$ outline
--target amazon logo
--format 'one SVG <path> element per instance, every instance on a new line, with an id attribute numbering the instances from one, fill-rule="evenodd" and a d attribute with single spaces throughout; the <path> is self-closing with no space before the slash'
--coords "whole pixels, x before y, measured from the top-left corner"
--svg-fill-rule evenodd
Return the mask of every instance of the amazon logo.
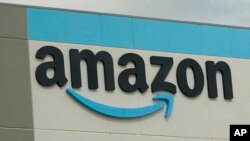
<path id="1" fill-rule="evenodd" d="M 120 56 L 117 62 L 114 62 L 112 55 L 106 51 L 100 51 L 95 54 L 90 50 L 86 49 L 82 50 L 74 49 L 70 49 L 68 61 L 70 62 L 71 88 L 66 89 L 67 94 L 74 100 L 84 106 L 94 111 L 104 115 L 119 118 L 135 118 L 148 115 L 162 108 L 166 105 L 165 117 L 169 117 L 172 111 L 174 102 L 174 97 L 177 87 L 182 91 L 180 92 L 189 98 L 196 97 L 201 94 L 205 84 L 205 77 L 206 77 L 208 92 L 208 98 L 214 99 L 218 96 L 217 83 L 217 73 L 220 73 L 222 79 L 223 87 L 224 99 L 229 100 L 233 99 L 233 93 L 231 72 L 230 67 L 226 62 L 222 61 L 215 62 L 209 60 L 205 62 L 206 70 L 204 71 L 198 62 L 191 58 L 185 58 L 178 63 L 176 71 L 176 76 L 177 84 L 171 82 L 166 79 L 175 62 L 172 57 L 164 56 L 151 56 L 149 59 L 150 64 L 145 64 L 144 60 L 139 54 L 131 53 L 126 53 Z M 151 92 L 156 94 L 152 98 L 153 104 L 148 106 L 142 107 L 127 108 L 125 107 L 115 107 L 111 105 L 106 105 L 90 99 L 78 93 L 73 89 L 82 88 L 81 73 L 81 61 L 85 61 L 87 65 L 88 89 L 94 90 L 98 89 L 97 62 L 102 62 L 104 72 L 105 88 L 106 91 L 114 91 L 117 87 L 114 82 L 117 81 L 121 90 L 126 94 L 136 91 L 142 93 L 151 88 Z M 68 78 L 66 78 L 64 66 L 64 56 L 58 47 L 52 46 L 42 46 L 36 53 L 35 58 L 42 60 L 46 58 L 46 56 L 50 56 L 54 59 L 51 61 L 45 61 L 38 65 L 35 72 L 36 79 L 39 84 L 46 87 L 57 85 L 62 88 L 68 82 Z M 154 74 L 154 79 L 150 83 L 146 81 L 145 65 L 158 66 L 159 68 L 158 72 Z M 134 63 L 134 68 L 125 68 L 119 73 L 118 78 L 115 78 L 114 73 L 114 65 L 122 66 L 126 67 L 128 63 Z M 187 73 L 187 68 L 192 70 L 194 83 L 193 87 L 188 86 Z M 48 77 L 46 72 L 50 69 L 54 70 L 53 77 Z M 129 81 L 129 76 L 135 76 L 135 81 L 132 85 Z"/>

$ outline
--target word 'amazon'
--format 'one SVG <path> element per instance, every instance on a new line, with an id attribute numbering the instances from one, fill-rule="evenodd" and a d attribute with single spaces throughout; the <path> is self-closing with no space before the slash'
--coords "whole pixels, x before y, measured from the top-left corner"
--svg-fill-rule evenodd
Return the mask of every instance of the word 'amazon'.
<path id="1" fill-rule="evenodd" d="M 172 94 L 176 94 L 176 85 L 166 80 L 167 77 L 175 62 L 172 57 L 164 56 L 151 56 L 149 59 L 151 64 L 146 64 L 140 55 L 133 53 L 124 53 L 119 59 L 114 61 L 112 55 L 106 51 L 100 51 L 95 54 L 90 50 L 84 49 L 85 50 L 69 49 L 69 56 L 70 68 L 71 78 L 71 84 L 72 88 L 78 88 L 82 87 L 81 74 L 85 71 L 81 71 L 81 61 L 85 61 L 87 65 L 88 85 L 88 89 L 98 89 L 98 85 L 97 64 L 100 61 L 103 65 L 105 85 L 105 90 L 112 91 L 116 88 L 115 81 L 118 81 L 119 86 L 122 91 L 128 93 L 139 90 L 142 94 L 151 86 L 151 92 L 162 91 L 171 92 Z M 230 67 L 226 62 L 222 61 L 215 62 L 213 61 L 206 61 L 205 64 L 206 71 L 202 70 L 201 66 L 198 62 L 191 58 L 185 58 L 178 63 L 176 73 L 177 85 L 183 94 L 189 97 L 195 97 L 202 93 L 205 84 L 204 73 L 207 79 L 208 97 L 211 98 L 215 98 L 218 96 L 217 87 L 217 72 L 219 72 L 222 78 L 224 94 L 225 99 L 233 99 L 233 93 L 231 73 Z M 63 53 L 57 47 L 51 46 L 44 46 L 39 49 L 36 54 L 36 58 L 43 59 L 49 54 L 54 60 L 43 62 L 36 68 L 36 78 L 39 83 L 44 86 L 51 86 L 56 84 L 61 87 L 65 85 L 68 81 L 65 75 L 64 60 L 65 59 Z M 146 74 L 145 65 L 159 66 L 159 71 L 155 74 L 150 86 L 146 79 Z M 117 79 L 114 77 L 114 65 L 117 65 L 125 67 L 130 61 L 134 64 L 134 68 L 126 68 L 120 72 Z M 189 86 L 187 78 L 187 70 L 188 68 L 192 69 L 194 84 L 192 88 Z M 51 78 L 47 76 L 47 71 L 50 69 L 54 70 L 54 74 Z M 135 81 L 132 85 L 129 81 L 129 76 L 135 76 Z"/>

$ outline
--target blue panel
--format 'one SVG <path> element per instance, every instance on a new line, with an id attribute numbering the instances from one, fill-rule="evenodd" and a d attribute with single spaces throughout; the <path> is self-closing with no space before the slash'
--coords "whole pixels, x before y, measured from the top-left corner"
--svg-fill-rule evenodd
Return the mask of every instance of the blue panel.
<path id="1" fill-rule="evenodd" d="M 102 45 L 101 28 L 101 22 L 100 15 L 72 12 L 68 12 L 51 10 L 29 8 L 27 9 L 28 25 L 28 33 L 29 39 L 34 40 L 42 40 L 60 42 L 77 43 L 81 44 Z"/>
<path id="2" fill-rule="evenodd" d="M 173 46 L 168 45 L 169 40 L 168 39 L 171 35 L 172 34 L 168 32 L 169 29 L 167 24 L 165 24 L 165 22 L 158 21 L 154 21 L 141 19 L 134 19 L 133 22 L 134 27 L 134 31 L 135 47 L 141 49 L 146 49 L 150 50 L 156 48 L 154 49 L 160 50 L 164 50 L 169 49 Z"/>
<path id="3" fill-rule="evenodd" d="M 112 16 L 102 15 L 102 19 L 103 43 L 104 46 L 120 47 L 133 48 L 133 43 L 134 45 L 133 39 L 132 20 L 131 18 L 122 17 Z"/>
<path id="4" fill-rule="evenodd" d="M 201 54 L 203 50 L 201 47 L 200 32 L 199 28 L 200 29 L 198 25 L 194 25 L 179 23 L 174 23 L 162 21 L 147 20 L 141 19 L 136 19 L 135 18 L 134 23 L 135 48 L 164 51 L 177 52 L 184 53 Z"/>
<path id="5" fill-rule="evenodd" d="M 230 34 L 230 30 L 227 29 L 229 28 L 224 27 L 206 26 L 201 26 L 202 44 L 202 45 L 205 50 L 205 53 L 207 53 L 207 55 L 221 56 L 219 55 L 222 54 L 224 55 L 222 56 L 229 57 L 231 56 L 231 49 L 229 45 Z"/>
<path id="6" fill-rule="evenodd" d="M 246 58 L 250 58 L 250 30 L 242 29 L 236 29 L 232 28 L 230 29 L 231 33 L 231 39 L 229 39 L 229 45 L 231 48 L 231 50 L 232 54 L 231 52 L 232 57 Z"/>
<path id="7" fill-rule="evenodd" d="M 100 45 L 121 48 L 126 48 L 146 50 L 164 51 L 169 52 L 194 54 L 205 55 L 240 58 L 245 58 L 250 59 L 250 30 L 222 27 L 183 23 L 154 20 L 145 19 L 103 15 L 72 12 L 68 12 L 56 10 L 39 9 L 33 8 L 28 8 L 27 10 L 29 39 L 34 40 L 39 40 L 81 44 Z"/>

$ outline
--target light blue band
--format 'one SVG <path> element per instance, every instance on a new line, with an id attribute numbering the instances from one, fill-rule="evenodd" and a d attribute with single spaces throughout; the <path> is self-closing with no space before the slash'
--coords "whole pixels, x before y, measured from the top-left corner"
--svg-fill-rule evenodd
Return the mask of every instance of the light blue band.
<path id="1" fill-rule="evenodd" d="M 127 48 L 145 50 L 149 50 L 169 52 L 217 56 L 239 58 L 250 59 L 250 30 L 233 28 L 203 25 L 182 23 L 136 18 L 104 15 L 100 14 L 91 14 L 65 11 L 31 8 L 27 8 L 28 39 L 33 40 L 37 40 L 59 42 L 81 44 L 104 46 L 119 48 Z"/>

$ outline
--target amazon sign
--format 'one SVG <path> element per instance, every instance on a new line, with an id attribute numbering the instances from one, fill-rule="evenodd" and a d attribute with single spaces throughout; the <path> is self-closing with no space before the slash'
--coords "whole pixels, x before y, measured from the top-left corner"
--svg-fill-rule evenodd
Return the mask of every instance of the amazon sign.
<path id="1" fill-rule="evenodd" d="M 37 46 L 31 50 L 36 63 L 34 71 L 36 82 L 44 89 L 58 88 L 63 93 L 67 93 L 69 99 L 75 103 L 102 115 L 117 118 L 137 118 L 150 115 L 164 108 L 165 106 L 165 118 L 171 115 L 177 95 L 182 95 L 188 100 L 197 101 L 200 95 L 205 95 L 206 99 L 216 99 L 220 94 L 226 101 L 230 101 L 234 98 L 232 75 L 230 64 L 224 59 L 209 57 L 206 59 L 202 56 L 210 56 L 212 55 L 224 57 L 228 55 L 223 52 L 223 47 L 214 52 L 213 50 L 204 50 L 203 44 L 199 44 L 196 39 L 206 37 L 200 37 L 202 31 L 194 25 L 190 24 L 163 22 L 149 20 L 117 17 L 104 15 L 101 16 L 93 14 L 68 12 L 30 8 L 28 8 L 28 18 L 30 46 Z M 150 97 L 151 101 L 143 104 L 136 102 L 127 105 L 125 100 L 123 105 L 113 103 L 112 101 L 108 102 L 102 99 L 98 99 L 96 95 L 105 95 L 105 100 L 116 95 L 141 101 L 146 100 Z M 64 19 L 56 21 L 54 19 L 62 16 Z M 122 99 L 116 97 L 115 101 L 121 101 Z M 40 18 L 33 18 L 38 15 Z M 207 27 L 201 26 L 202 29 Z M 149 96 L 145 99 L 145 95 Z"/>
<path id="2" fill-rule="evenodd" d="M 166 92 L 171 94 L 159 94 L 152 99 L 157 100 L 164 100 L 167 104 L 167 109 L 165 114 L 165 118 L 169 116 L 172 110 L 174 100 L 172 95 L 176 94 L 176 85 L 166 79 L 173 65 L 174 61 L 173 57 L 163 56 L 150 56 L 149 60 L 150 64 L 146 64 L 140 55 L 133 53 L 124 53 L 119 59 L 114 61 L 112 55 L 106 51 L 100 51 L 95 54 L 90 50 L 86 49 L 83 50 L 73 49 L 68 50 L 69 58 L 65 58 L 70 62 L 71 86 L 74 89 L 68 88 L 67 90 L 68 94 L 81 104 L 102 114 L 114 117 L 125 118 L 134 118 L 147 115 L 163 107 L 164 104 L 160 103 L 149 106 L 137 108 L 123 108 L 104 105 L 91 100 L 79 95 L 73 90 L 82 87 L 81 73 L 86 72 L 88 80 L 88 88 L 94 90 L 98 89 L 98 77 L 97 62 L 101 62 L 103 66 L 103 71 L 105 90 L 108 91 L 114 91 L 117 86 L 115 86 L 115 81 L 117 81 L 121 90 L 128 95 L 134 91 L 138 91 L 142 94 L 150 88 L 152 93 L 162 92 Z M 183 94 L 188 97 L 195 97 L 201 94 L 204 87 L 204 78 L 206 76 L 207 79 L 208 95 L 209 98 L 215 98 L 218 96 L 217 87 L 217 79 L 216 74 L 220 71 L 223 81 L 224 98 L 229 100 L 233 98 L 232 82 L 230 66 L 225 62 L 221 61 L 217 62 L 211 61 L 206 61 L 206 75 L 204 73 L 199 63 L 193 59 L 189 58 L 182 59 L 177 66 L 176 73 L 177 84 Z M 47 56 L 51 56 L 54 60 L 41 63 L 37 68 L 35 72 L 37 81 L 40 85 L 47 87 L 54 85 L 57 85 L 62 88 L 68 81 L 65 75 L 64 56 L 58 47 L 52 46 L 44 46 L 39 49 L 36 54 L 36 59 L 43 59 Z M 154 65 L 159 66 L 159 71 L 155 74 L 150 74 L 154 76 L 153 80 L 150 84 L 146 80 L 145 65 Z M 132 63 L 135 67 L 123 69 L 119 74 L 117 79 L 114 74 L 114 65 L 125 66 L 129 63 Z M 187 80 L 187 69 L 190 68 L 193 74 L 194 83 L 193 87 L 190 87 Z M 82 61 L 86 62 L 87 71 L 82 71 L 81 66 Z M 53 75 L 50 79 L 46 74 L 49 69 L 53 69 Z M 134 83 L 129 82 L 129 78 L 132 76 L 136 77 Z"/>

